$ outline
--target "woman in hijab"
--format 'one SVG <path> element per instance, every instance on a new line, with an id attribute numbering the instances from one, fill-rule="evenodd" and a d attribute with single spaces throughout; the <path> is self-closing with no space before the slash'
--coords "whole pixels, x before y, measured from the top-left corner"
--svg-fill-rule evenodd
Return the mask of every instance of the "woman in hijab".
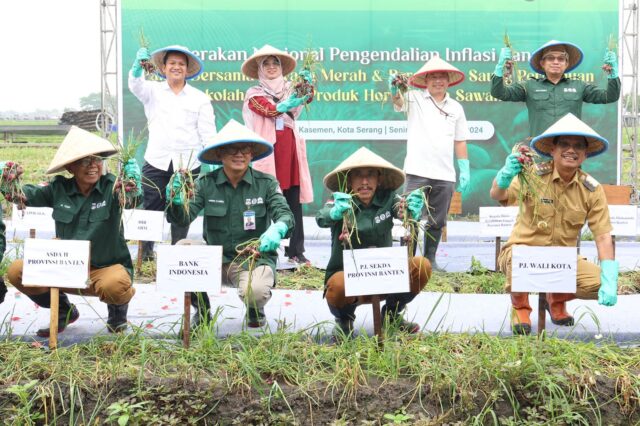
<path id="1" fill-rule="evenodd" d="M 243 117 L 246 126 L 274 145 L 274 155 L 253 163 L 253 167 L 257 170 L 274 175 L 277 179 L 290 208 L 294 215 L 295 225 L 288 247 L 285 247 L 285 254 L 293 264 L 311 264 L 304 254 L 304 231 L 301 204 L 313 202 L 313 192 L 306 152 L 306 143 L 296 129 L 295 120 L 300 114 L 304 105 L 312 100 L 311 95 L 297 96 L 292 83 L 285 80 L 285 76 L 295 70 L 296 62 L 291 55 L 266 44 L 245 61 L 242 66 L 242 71 L 246 76 L 259 80 L 259 84 L 250 88 L 246 94 L 243 106 Z M 300 78 L 309 83 L 313 80 L 309 71 L 301 71 Z"/>

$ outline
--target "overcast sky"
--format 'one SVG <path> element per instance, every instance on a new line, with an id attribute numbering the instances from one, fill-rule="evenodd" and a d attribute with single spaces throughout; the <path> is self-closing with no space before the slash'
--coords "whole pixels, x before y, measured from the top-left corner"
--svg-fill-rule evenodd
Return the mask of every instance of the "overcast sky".
<path id="1" fill-rule="evenodd" d="M 100 90 L 100 1 L 93 0 L 1 0 L 0 5 L 0 43 L 2 59 L 0 69 L 0 111 L 13 110 L 26 112 L 38 109 L 62 109 L 66 107 L 78 107 L 79 98 Z"/>

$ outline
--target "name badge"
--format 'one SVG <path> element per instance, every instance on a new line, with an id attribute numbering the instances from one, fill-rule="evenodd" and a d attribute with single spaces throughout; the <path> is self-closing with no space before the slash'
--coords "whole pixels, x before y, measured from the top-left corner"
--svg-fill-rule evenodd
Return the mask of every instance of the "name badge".
<path id="1" fill-rule="evenodd" d="M 284 119 L 281 117 L 277 117 L 275 121 L 275 124 L 276 130 L 280 130 L 278 131 L 284 130 Z"/>
<path id="2" fill-rule="evenodd" d="M 256 224 L 255 219 L 256 215 L 254 210 L 248 210 L 243 213 L 243 217 L 244 229 L 246 231 L 251 230 L 255 230 L 256 228 Z"/>

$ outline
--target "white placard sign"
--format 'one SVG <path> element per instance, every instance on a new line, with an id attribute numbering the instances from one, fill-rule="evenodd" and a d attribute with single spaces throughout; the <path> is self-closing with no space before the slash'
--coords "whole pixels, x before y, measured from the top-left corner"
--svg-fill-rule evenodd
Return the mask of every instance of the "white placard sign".
<path id="1" fill-rule="evenodd" d="M 608 205 L 609 209 L 610 219 L 613 229 L 611 232 L 612 235 L 625 236 L 636 236 L 637 232 L 637 218 L 638 210 L 636 206 L 632 205 Z"/>
<path id="2" fill-rule="evenodd" d="M 53 209 L 48 207 L 27 207 L 23 210 L 18 210 L 17 206 L 13 203 L 12 212 L 12 223 L 14 228 L 20 230 L 27 230 L 34 229 L 41 231 L 55 233 L 55 222 L 52 217 Z"/>
<path id="3" fill-rule="evenodd" d="M 577 251 L 576 247 L 567 247 L 547 246 L 543 247 L 519 245 L 514 245 L 512 251 L 512 291 L 519 292 L 539 292 L 576 293 Z"/>
<path id="4" fill-rule="evenodd" d="M 343 254 L 343 259 L 345 283 L 345 296 L 351 296 L 402 293 L 410 291 L 407 247 L 388 247 L 384 248 L 358 249 L 354 250 L 344 249 Z"/>
<path id="5" fill-rule="evenodd" d="M 89 277 L 89 266 L 90 242 L 79 240 L 65 240 L 33 239 L 29 238 L 25 240 L 23 265 L 23 285 L 28 286 L 76 288 L 81 289 L 86 288 Z"/>
<path id="6" fill-rule="evenodd" d="M 171 293 L 197 291 L 214 292 L 221 292 L 222 246 L 192 245 L 156 245 L 157 255 L 157 291 Z"/>
<path id="7" fill-rule="evenodd" d="M 137 209 L 124 210 L 123 216 L 124 234 L 125 239 L 130 240 L 155 241 L 163 241 L 164 212 L 160 211 L 152 211 Z"/>
<path id="8" fill-rule="evenodd" d="M 518 214 L 519 208 L 516 206 L 511 206 L 507 207 L 479 207 L 479 215 L 481 236 L 492 237 L 501 237 L 510 235 Z"/>

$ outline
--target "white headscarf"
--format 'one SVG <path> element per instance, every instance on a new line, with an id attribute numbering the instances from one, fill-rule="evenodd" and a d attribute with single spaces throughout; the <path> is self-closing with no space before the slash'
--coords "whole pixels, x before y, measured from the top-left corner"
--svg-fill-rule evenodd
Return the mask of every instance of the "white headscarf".
<path id="1" fill-rule="evenodd" d="M 285 80 L 282 74 L 282 68 L 280 60 L 277 56 L 267 56 L 255 59 L 258 63 L 258 74 L 260 85 L 267 94 L 275 97 L 281 100 L 288 94 L 290 83 Z M 270 58 L 274 58 L 278 63 L 280 71 L 280 75 L 272 80 L 268 78 L 264 70 L 264 62 Z"/>

